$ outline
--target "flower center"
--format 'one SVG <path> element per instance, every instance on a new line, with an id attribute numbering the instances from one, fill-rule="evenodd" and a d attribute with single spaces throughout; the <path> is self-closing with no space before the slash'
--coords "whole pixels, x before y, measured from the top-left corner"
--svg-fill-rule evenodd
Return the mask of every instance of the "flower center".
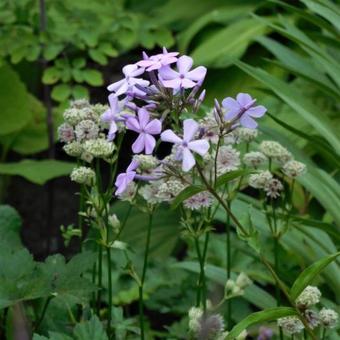
<path id="1" fill-rule="evenodd" d="M 184 74 L 180 74 L 180 79 L 184 79 L 185 77 L 185 75 Z"/>

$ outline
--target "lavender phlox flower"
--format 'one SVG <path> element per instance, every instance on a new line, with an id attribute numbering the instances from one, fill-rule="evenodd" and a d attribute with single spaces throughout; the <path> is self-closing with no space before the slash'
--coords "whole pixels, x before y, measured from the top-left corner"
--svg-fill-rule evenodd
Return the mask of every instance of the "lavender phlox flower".
<path id="1" fill-rule="evenodd" d="M 178 52 L 168 52 L 164 46 L 163 51 L 163 53 L 157 54 L 149 57 L 144 51 L 143 54 L 143 60 L 137 62 L 137 65 L 143 68 L 145 68 L 145 70 L 149 72 L 151 71 L 160 69 L 162 67 L 176 62 L 178 58 L 177 59 Z"/>
<path id="2" fill-rule="evenodd" d="M 118 195 L 122 194 L 127 188 L 129 184 L 133 181 L 136 175 L 136 169 L 138 168 L 139 164 L 139 163 L 134 160 L 132 160 L 132 161 L 126 170 L 126 172 L 118 175 L 116 180 L 115 185 L 117 188 L 115 194 Z"/>
<path id="3" fill-rule="evenodd" d="M 101 121 L 105 123 L 109 124 L 108 140 L 111 141 L 115 138 L 115 135 L 118 129 L 116 122 L 122 120 L 122 119 L 119 115 L 122 109 L 119 103 L 118 99 L 114 94 L 110 94 L 108 98 L 110 106 L 108 110 L 103 113 L 101 117 Z"/>
<path id="4" fill-rule="evenodd" d="M 175 90 L 192 88 L 198 84 L 201 84 L 205 77 L 207 70 L 204 66 L 200 66 L 190 71 L 193 64 L 193 59 L 187 56 L 181 56 L 176 63 L 178 71 L 171 69 L 170 66 L 166 66 L 162 67 L 159 71 L 159 76 L 161 81 L 164 87 L 171 88 Z"/>
<path id="5" fill-rule="evenodd" d="M 183 123 L 183 139 L 177 136 L 173 131 L 169 129 L 165 131 L 161 134 L 161 140 L 165 142 L 169 142 L 179 146 L 179 150 L 182 161 L 182 170 L 186 172 L 190 170 L 194 166 L 196 162 L 192 152 L 198 153 L 199 155 L 203 156 L 207 153 L 209 149 L 209 145 L 208 141 L 201 139 L 197 140 L 193 140 L 200 127 L 196 121 L 192 119 L 186 119 Z"/>
<path id="6" fill-rule="evenodd" d="M 146 87 L 149 85 L 149 81 L 142 79 L 137 77 L 144 73 L 144 68 L 140 68 L 135 64 L 130 64 L 123 67 L 123 73 L 125 78 L 114 83 L 108 86 L 107 89 L 110 91 L 115 92 L 115 96 L 126 94 L 128 91 L 131 96 L 135 93 L 139 94 L 139 93 L 143 94 L 143 91 L 139 90 L 136 86 L 137 84 L 142 87 Z"/>
<path id="7" fill-rule="evenodd" d="M 141 153 L 144 149 L 146 154 L 151 154 L 155 147 L 156 141 L 153 135 L 158 135 L 161 131 L 161 121 L 157 119 L 150 120 L 150 115 L 148 111 L 144 108 L 140 108 L 138 111 L 138 118 L 132 117 L 127 118 L 126 123 L 126 127 L 130 130 L 137 132 L 139 135 L 136 140 L 132 145 L 132 149 L 134 153 Z"/>
<path id="8" fill-rule="evenodd" d="M 267 110 L 264 106 L 260 105 L 258 106 L 254 106 L 256 99 L 254 99 L 248 94 L 243 93 L 239 93 L 235 99 L 230 97 L 225 98 L 222 102 L 222 105 L 227 111 L 224 116 L 224 119 L 229 122 L 234 122 L 238 120 L 241 125 L 247 128 L 256 128 L 258 123 L 252 118 L 259 118 L 263 116 Z"/>

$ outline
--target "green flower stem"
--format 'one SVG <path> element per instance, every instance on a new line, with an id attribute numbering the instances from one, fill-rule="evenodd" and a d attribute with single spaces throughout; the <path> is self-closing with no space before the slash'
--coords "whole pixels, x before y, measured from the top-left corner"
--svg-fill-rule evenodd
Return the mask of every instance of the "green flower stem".
<path id="1" fill-rule="evenodd" d="M 146 275 L 148 259 L 150 245 L 151 233 L 153 215 L 154 214 L 150 213 L 149 218 L 147 233 L 146 244 L 145 249 L 143 266 L 141 279 L 139 287 L 139 316 L 140 326 L 141 336 L 141 340 L 145 340 L 144 327 L 144 311 L 143 292 L 145 279 Z"/>
<path id="2" fill-rule="evenodd" d="M 82 215 L 83 214 L 78 214 L 78 226 L 81 232 L 81 241 L 80 246 L 82 251 L 83 246 L 83 242 L 85 233 L 84 226 L 84 219 Z M 79 212 L 83 212 L 85 207 L 85 190 L 84 185 L 81 185 L 80 190 L 79 208 Z"/>
<path id="3" fill-rule="evenodd" d="M 325 340 L 326 338 L 326 327 L 324 327 L 322 332 L 322 336 L 321 340 Z"/>
<path id="4" fill-rule="evenodd" d="M 230 217 L 227 213 L 226 224 L 226 265 L 227 279 L 229 280 L 231 276 L 231 242 L 230 235 L 231 237 L 230 222 Z M 228 329 L 231 329 L 231 300 L 229 299 L 226 301 L 227 305 L 227 325 Z M 230 208 L 230 204 L 228 201 L 227 203 Z"/>
<path id="5" fill-rule="evenodd" d="M 98 251 L 98 284 L 97 303 L 97 313 L 99 316 L 101 303 L 102 284 L 102 265 L 103 251 L 103 247 L 100 245 L 99 244 Z"/>
<path id="6" fill-rule="evenodd" d="M 196 236 L 194 240 L 195 242 L 195 247 L 197 255 L 200 268 L 200 272 L 197 285 L 196 300 L 196 307 L 200 307 L 201 300 L 201 296 L 202 290 L 201 284 L 202 266 L 201 254 L 199 246 L 198 238 Z"/>
<path id="7" fill-rule="evenodd" d="M 43 307 L 41 314 L 35 325 L 34 330 L 38 330 L 46 314 L 46 312 L 51 300 L 52 300 L 53 296 L 49 296 L 46 300 Z"/>

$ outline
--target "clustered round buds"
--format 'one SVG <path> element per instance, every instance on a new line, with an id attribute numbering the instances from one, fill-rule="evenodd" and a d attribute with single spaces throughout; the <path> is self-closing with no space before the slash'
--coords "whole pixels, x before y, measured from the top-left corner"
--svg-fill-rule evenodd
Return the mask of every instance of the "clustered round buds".
<path id="1" fill-rule="evenodd" d="M 133 158 L 139 164 L 139 168 L 141 171 L 145 171 L 147 172 L 156 168 L 159 163 L 159 161 L 153 156 L 149 155 L 137 154 L 139 155 L 134 155 Z"/>
<path id="2" fill-rule="evenodd" d="M 284 164 L 293 158 L 290 152 L 280 144 L 278 142 L 272 141 L 262 141 L 260 145 L 260 150 L 263 154 L 269 158 L 278 162 L 281 164 Z"/>
<path id="3" fill-rule="evenodd" d="M 273 178 L 273 175 L 267 170 L 263 171 L 258 172 L 260 173 L 250 175 L 249 180 L 248 182 L 250 186 L 256 189 L 265 189 Z"/>
<path id="4" fill-rule="evenodd" d="M 217 157 L 217 174 L 221 175 L 227 172 L 233 171 L 238 169 L 240 165 L 240 152 L 231 147 L 232 146 L 226 145 L 228 146 L 222 146 L 219 150 Z"/>
<path id="5" fill-rule="evenodd" d="M 73 127 L 69 124 L 68 123 L 64 123 L 58 127 L 58 136 L 60 141 L 65 143 L 69 143 L 73 141 L 75 139 L 75 135 Z"/>
<path id="6" fill-rule="evenodd" d="M 312 329 L 316 328 L 320 323 L 320 319 L 318 313 L 315 311 L 311 309 L 308 309 L 304 310 L 303 314 L 306 319 L 309 326 Z"/>
<path id="7" fill-rule="evenodd" d="M 299 318 L 295 316 L 286 316 L 288 317 L 279 318 L 277 321 L 279 327 L 281 327 L 286 334 L 291 335 L 299 333 L 304 329 L 304 325 L 303 324 Z"/>
<path id="8" fill-rule="evenodd" d="M 212 196 L 208 191 L 204 191 L 192 196 L 184 201 L 183 203 L 185 207 L 191 210 L 199 210 L 203 208 L 207 208 L 211 206 L 213 202 L 213 200 Z"/>
<path id="9" fill-rule="evenodd" d="M 84 151 L 90 154 L 94 157 L 99 158 L 106 158 L 110 156 L 113 152 L 115 148 L 115 147 L 113 143 L 106 140 L 106 139 L 99 138 L 97 139 L 87 140 L 84 144 L 83 149 L 84 147 Z"/>
<path id="10" fill-rule="evenodd" d="M 321 294 L 320 290 L 317 287 L 313 286 L 307 286 L 303 291 L 298 297 L 296 301 L 297 306 L 301 309 L 305 309 L 314 305 L 320 302 Z"/>
<path id="11" fill-rule="evenodd" d="M 244 294 L 244 290 L 250 285 L 253 283 L 245 273 L 241 272 L 236 279 L 237 280 L 228 279 L 225 286 L 225 298 L 229 299 L 234 297 L 239 296 Z"/>
<path id="12" fill-rule="evenodd" d="M 81 143 L 77 142 L 78 141 L 73 141 L 73 142 L 66 144 L 63 146 L 63 150 L 64 150 L 66 154 L 72 157 L 80 157 L 83 151 L 83 147 L 82 147 Z"/>
<path id="13" fill-rule="evenodd" d="M 80 184 L 91 185 L 94 183 L 95 179 L 95 173 L 92 169 L 87 167 L 82 166 L 73 169 L 70 176 L 71 180 L 75 182 Z"/>
<path id="14" fill-rule="evenodd" d="M 165 201 L 169 202 L 173 200 L 185 187 L 185 185 L 180 181 L 176 179 L 171 179 L 169 180 L 161 183 L 158 189 L 158 194 L 157 192 L 156 197 Z"/>
<path id="15" fill-rule="evenodd" d="M 295 178 L 305 173 L 306 169 L 306 165 L 298 161 L 292 160 L 289 161 L 283 165 L 282 169 L 285 175 L 289 176 L 287 177 Z"/>
<path id="16" fill-rule="evenodd" d="M 333 328 L 337 325 L 339 316 L 337 312 L 331 309 L 326 308 L 322 308 L 319 314 L 320 321 L 324 327 L 329 328 Z"/>
<path id="17" fill-rule="evenodd" d="M 91 120 L 83 120 L 76 125 L 75 130 L 76 137 L 79 142 L 82 142 L 88 140 L 92 140 L 97 138 L 99 133 L 99 128 L 97 124 Z"/>
<path id="18" fill-rule="evenodd" d="M 266 195 L 272 199 L 275 199 L 279 197 L 280 196 L 280 192 L 283 190 L 283 186 L 281 182 L 277 179 L 275 178 L 273 178 L 267 182 L 264 188 L 264 190 L 266 193 Z"/>
<path id="19" fill-rule="evenodd" d="M 243 158 L 243 161 L 245 165 L 250 167 L 257 168 L 266 162 L 267 160 L 266 156 L 262 153 L 257 151 L 251 151 L 253 152 L 246 153 Z"/>
<path id="20" fill-rule="evenodd" d="M 246 142 L 244 143 L 249 143 L 254 140 L 255 140 L 258 135 L 258 131 L 257 129 L 253 129 L 241 127 L 234 130 L 233 133 L 237 141 L 237 143 Z"/>

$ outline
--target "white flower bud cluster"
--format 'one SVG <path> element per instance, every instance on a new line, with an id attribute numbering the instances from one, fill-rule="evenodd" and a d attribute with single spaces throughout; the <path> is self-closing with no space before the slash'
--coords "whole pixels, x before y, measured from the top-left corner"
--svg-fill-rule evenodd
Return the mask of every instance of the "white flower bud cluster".
<path id="1" fill-rule="evenodd" d="M 257 138 L 258 134 L 258 130 L 257 129 L 253 129 L 241 127 L 240 127 L 236 129 L 235 129 L 233 133 L 235 136 L 237 140 L 237 143 L 243 143 L 241 142 L 249 143 Z"/>
<path id="2" fill-rule="evenodd" d="M 300 309 L 305 309 L 314 305 L 320 302 L 321 294 L 320 290 L 317 287 L 313 286 L 307 286 L 303 291 L 298 297 L 295 302 Z"/>
<path id="3" fill-rule="evenodd" d="M 222 146 L 219 150 L 217 157 L 217 174 L 220 175 L 228 172 L 233 171 L 238 169 L 241 163 L 240 160 L 240 152 L 236 150 L 229 145 L 225 146 Z"/>
<path id="4" fill-rule="evenodd" d="M 191 210 L 199 210 L 202 208 L 207 208 L 211 206 L 213 202 L 213 200 L 212 196 L 208 191 L 204 191 L 192 196 L 184 201 L 183 203 L 185 207 Z"/>
<path id="5" fill-rule="evenodd" d="M 264 188 L 264 192 L 265 191 L 267 196 L 273 199 L 275 199 L 279 197 L 281 192 L 283 189 L 284 188 L 282 183 L 278 179 L 274 178 L 273 178 L 267 182 Z"/>
<path id="6" fill-rule="evenodd" d="M 282 328 L 282 329 L 286 334 L 291 335 L 299 333 L 304 329 L 304 325 L 303 324 L 299 318 L 295 316 L 289 316 L 281 318 L 280 318 L 277 320 L 278 326 Z"/>
<path id="7" fill-rule="evenodd" d="M 75 137 L 74 129 L 73 128 L 70 124 L 66 123 L 64 123 L 58 127 L 58 136 L 60 141 L 64 143 L 69 143 L 73 141 L 74 141 Z"/>
<path id="8" fill-rule="evenodd" d="M 113 152 L 115 147 L 113 143 L 106 140 L 107 139 L 97 138 L 99 139 L 94 139 L 88 140 L 83 144 L 84 151 L 90 154 L 94 157 L 99 158 L 106 158 L 110 156 Z"/>
<path id="9" fill-rule="evenodd" d="M 176 197 L 185 187 L 185 185 L 180 181 L 176 179 L 169 179 L 171 180 L 163 181 L 160 185 L 156 197 L 162 200 L 163 201 L 170 201 Z"/>
<path id="10" fill-rule="evenodd" d="M 225 286 L 225 298 L 230 298 L 242 295 L 244 294 L 244 290 L 250 285 L 252 284 L 252 282 L 248 276 L 245 273 L 241 272 L 238 276 L 235 281 L 231 279 L 228 279 Z"/>
<path id="11" fill-rule="evenodd" d="M 86 119 L 78 123 L 75 128 L 75 133 L 78 141 L 81 142 L 88 140 L 91 140 L 97 138 L 99 133 L 99 128 L 97 124 L 91 120 Z"/>
<path id="12" fill-rule="evenodd" d="M 73 169 L 71 174 L 70 176 L 71 180 L 75 182 L 80 184 L 91 185 L 94 183 L 95 179 L 95 173 L 92 169 L 87 167 L 82 166 Z"/>
<path id="13" fill-rule="evenodd" d="M 331 309 L 326 308 L 322 308 L 319 314 L 320 321 L 324 327 L 329 328 L 333 328 L 337 325 L 339 316 L 337 312 Z"/>
<path id="14" fill-rule="evenodd" d="M 139 166 L 138 169 L 142 170 L 140 171 L 145 171 L 147 172 L 156 168 L 159 162 L 155 156 L 149 155 L 138 154 L 133 156 L 133 159 L 138 162 Z"/>
<path id="15" fill-rule="evenodd" d="M 162 202 L 163 200 L 158 196 L 159 190 L 159 188 L 162 182 L 158 181 L 156 181 L 149 184 L 145 185 L 140 188 L 138 192 L 144 199 L 146 202 L 152 205 L 154 205 Z"/>
<path id="16" fill-rule="evenodd" d="M 260 145 L 260 150 L 263 154 L 269 158 L 278 162 L 281 164 L 284 164 L 293 158 L 290 152 L 280 144 L 278 142 L 272 141 L 262 141 Z"/>
<path id="17" fill-rule="evenodd" d="M 83 151 L 83 147 L 82 147 L 81 143 L 77 142 L 78 141 L 74 141 L 70 143 L 64 145 L 63 148 L 66 154 L 73 157 L 79 157 L 81 156 Z"/>
<path id="18" fill-rule="evenodd" d="M 250 186 L 256 189 L 264 189 L 269 183 L 273 178 L 273 175 L 267 170 L 259 172 L 260 173 L 250 175 L 248 183 Z"/>
<path id="19" fill-rule="evenodd" d="M 249 167 L 257 168 L 266 162 L 267 160 L 266 156 L 262 153 L 257 151 L 251 151 L 253 152 L 249 152 L 244 155 L 243 160 L 244 164 Z"/>
<path id="20" fill-rule="evenodd" d="M 192 307 L 189 311 L 188 313 L 189 319 L 189 329 L 193 332 L 195 333 L 199 331 L 200 327 L 200 320 L 203 315 L 203 310 L 200 308 L 196 307 Z"/>
<path id="21" fill-rule="evenodd" d="M 123 193 L 118 196 L 119 199 L 123 201 L 132 202 L 134 199 L 136 195 L 137 189 L 137 184 L 136 186 L 135 182 L 131 182 L 127 187 L 127 188 Z"/>
<path id="22" fill-rule="evenodd" d="M 305 164 L 298 161 L 292 160 L 289 161 L 283 165 L 282 170 L 287 177 L 295 178 L 305 173 L 306 171 L 306 166 Z"/>

